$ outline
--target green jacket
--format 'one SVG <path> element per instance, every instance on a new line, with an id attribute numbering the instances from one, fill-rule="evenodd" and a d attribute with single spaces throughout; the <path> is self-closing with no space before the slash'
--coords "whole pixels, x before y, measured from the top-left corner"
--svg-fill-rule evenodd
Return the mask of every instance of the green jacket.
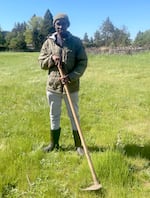
<path id="1" fill-rule="evenodd" d="M 84 48 L 80 39 L 74 36 L 69 32 L 67 32 L 67 36 L 64 40 L 63 43 L 63 47 L 59 47 L 56 43 L 56 34 L 58 33 L 55 33 L 46 40 L 42 46 L 38 60 L 42 69 L 47 70 L 48 70 L 47 90 L 50 91 L 58 92 L 59 93 L 64 92 L 63 86 L 62 85 L 60 81 L 60 75 L 56 66 L 51 58 L 52 55 L 59 55 L 61 52 L 62 60 L 62 67 L 64 72 L 69 76 L 70 82 L 69 84 L 68 82 L 68 88 L 70 92 L 75 92 L 79 90 L 79 79 L 83 74 L 87 66 L 87 56 Z"/>

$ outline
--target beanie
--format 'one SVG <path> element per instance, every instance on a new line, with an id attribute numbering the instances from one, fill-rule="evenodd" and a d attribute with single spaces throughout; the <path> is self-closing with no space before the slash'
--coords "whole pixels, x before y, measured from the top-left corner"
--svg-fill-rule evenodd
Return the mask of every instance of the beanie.
<path id="1" fill-rule="evenodd" d="M 57 14 L 53 19 L 53 26 L 55 24 L 56 20 L 63 19 L 66 21 L 68 28 L 70 26 L 70 22 L 68 16 L 66 14 L 60 13 L 61 14 Z"/>

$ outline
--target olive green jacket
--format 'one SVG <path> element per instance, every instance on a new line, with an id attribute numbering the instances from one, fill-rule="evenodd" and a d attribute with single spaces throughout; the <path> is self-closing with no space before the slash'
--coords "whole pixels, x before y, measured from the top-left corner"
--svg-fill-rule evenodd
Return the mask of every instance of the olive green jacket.
<path id="1" fill-rule="evenodd" d="M 69 32 L 67 32 L 67 36 L 63 41 L 63 47 L 58 46 L 55 41 L 56 41 L 56 34 L 58 33 L 55 33 L 46 40 L 42 46 L 38 60 L 42 69 L 47 70 L 48 70 L 47 90 L 50 91 L 58 92 L 59 93 L 64 92 L 64 90 L 60 80 L 60 75 L 57 68 L 52 59 L 51 60 L 52 55 L 60 55 L 61 53 L 62 61 L 62 68 L 65 74 L 69 76 L 70 83 L 69 81 L 68 86 L 68 88 L 70 92 L 75 92 L 79 90 L 79 79 L 83 74 L 87 66 L 87 56 L 84 48 L 80 39 L 74 36 Z"/>

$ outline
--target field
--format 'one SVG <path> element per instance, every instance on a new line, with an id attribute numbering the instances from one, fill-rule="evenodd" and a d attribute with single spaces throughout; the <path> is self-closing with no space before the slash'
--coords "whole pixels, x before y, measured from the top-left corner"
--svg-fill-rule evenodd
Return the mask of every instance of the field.
<path id="1" fill-rule="evenodd" d="M 47 72 L 40 69 L 37 59 L 39 54 L 37 53 L 0 53 L 0 92 L 1 96 L 0 107 L 0 197 L 5 198 L 113 198 L 147 198 L 150 194 L 150 87 L 150 52 L 141 53 L 132 55 L 93 55 L 89 54 L 88 68 L 81 79 L 80 99 L 79 103 L 80 107 L 81 128 L 99 180 L 103 186 L 102 190 L 95 192 L 87 192 L 81 191 L 81 188 L 89 186 L 93 182 L 86 158 L 78 156 L 74 148 L 74 144 L 65 105 L 63 104 L 62 111 L 61 124 L 62 130 L 60 140 L 61 149 L 47 154 L 43 153 L 42 149 L 49 141 L 49 109 L 46 98 L 45 90 L 46 84 Z"/>

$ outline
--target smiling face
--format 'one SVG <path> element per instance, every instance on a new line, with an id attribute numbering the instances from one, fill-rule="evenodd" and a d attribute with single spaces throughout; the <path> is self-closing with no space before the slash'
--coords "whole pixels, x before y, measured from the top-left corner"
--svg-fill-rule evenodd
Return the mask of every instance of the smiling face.
<path id="1" fill-rule="evenodd" d="M 65 19 L 61 18 L 62 19 L 57 19 L 54 25 L 56 32 L 57 32 L 61 35 L 64 35 L 66 33 L 68 26 L 68 24 Z"/>

